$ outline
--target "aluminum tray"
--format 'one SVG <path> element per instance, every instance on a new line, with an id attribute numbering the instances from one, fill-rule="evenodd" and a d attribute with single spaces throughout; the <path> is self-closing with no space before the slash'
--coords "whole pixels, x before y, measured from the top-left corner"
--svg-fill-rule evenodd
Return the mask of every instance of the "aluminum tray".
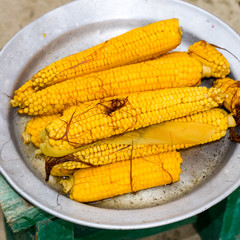
<path id="1" fill-rule="evenodd" d="M 0 168 L 1 173 L 16 191 L 33 204 L 47 212 L 56 216 L 75 223 L 94 227 L 112 229 L 134 229 L 158 226 L 178 221 L 197 214 L 207 209 L 226 197 L 240 185 L 239 145 L 230 142 L 227 137 L 217 142 L 194 148 L 182 152 L 183 159 L 181 178 L 180 182 L 167 186 L 145 190 L 135 194 L 128 194 L 90 205 L 75 202 L 61 194 L 43 180 L 43 163 L 41 159 L 33 159 L 33 149 L 29 146 L 23 146 L 20 133 L 27 118 L 18 116 L 15 109 L 10 108 L 8 96 L 12 96 L 14 90 L 26 81 L 36 72 L 50 63 L 67 55 L 83 50 L 135 27 L 142 26 L 155 21 L 175 17 L 180 19 L 180 24 L 183 28 L 183 38 L 178 50 L 186 50 L 189 45 L 201 39 L 225 48 L 239 58 L 240 54 L 240 37 L 230 27 L 214 16 L 196 7 L 181 1 L 155 0 L 104 0 L 94 1 L 82 0 L 67 4 L 45 15 L 24 28 L 9 41 L 0 54 L 0 76 L 1 80 L 0 107 L 0 147 L 1 151 Z M 231 68 L 231 77 L 237 79 L 240 75 L 239 62 L 228 52 L 222 51 L 229 61 Z"/>

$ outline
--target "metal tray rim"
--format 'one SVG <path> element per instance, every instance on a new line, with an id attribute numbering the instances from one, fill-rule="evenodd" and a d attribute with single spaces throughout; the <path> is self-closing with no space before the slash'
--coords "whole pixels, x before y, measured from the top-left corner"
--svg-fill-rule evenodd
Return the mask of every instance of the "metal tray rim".
<path id="1" fill-rule="evenodd" d="M 50 195 L 58 198 L 58 203 L 61 207 L 51 205 L 53 201 L 47 202 L 43 201 L 34 195 L 22 188 L 18 181 L 20 177 L 24 181 L 35 177 L 32 173 L 26 178 L 21 174 L 15 175 L 10 169 L 8 161 L 4 160 L 5 156 L 2 156 L 2 151 L 5 146 L 5 144 L 10 146 L 6 149 L 16 151 L 15 147 L 11 139 L 11 134 L 8 130 L 10 124 L 6 121 L 9 111 L 8 98 L 2 92 L 0 96 L 2 105 L 0 110 L 1 116 L 0 120 L 3 124 L 1 128 L 2 131 L 0 136 L 4 143 L 1 147 L 0 172 L 17 192 L 33 204 L 45 211 L 64 219 L 75 223 L 99 228 L 116 229 L 137 229 L 158 226 L 178 221 L 197 214 L 207 209 L 220 201 L 226 197 L 238 187 L 240 186 L 240 177 L 234 174 L 234 183 L 226 183 L 225 190 L 217 194 L 214 199 L 211 199 L 206 202 L 194 207 L 183 214 L 179 213 L 171 213 L 168 219 L 162 219 L 157 215 L 168 210 L 173 206 L 178 206 L 185 202 L 192 200 L 191 194 L 188 194 L 181 199 L 177 199 L 163 206 L 159 206 L 145 209 L 123 210 L 101 209 L 92 206 L 76 203 L 72 201 L 71 207 L 75 207 L 84 213 L 90 215 L 82 219 L 66 214 L 69 208 L 63 209 L 65 203 L 71 201 L 64 196 L 60 196 L 54 191 L 47 189 L 47 191 Z M 88 0 L 72 2 L 50 12 L 24 28 L 11 39 L 2 50 L 0 54 L 0 63 L 4 63 L 4 59 L 8 54 L 9 50 L 13 47 L 20 38 L 25 38 L 28 31 L 34 28 L 34 24 L 38 25 L 44 22 L 67 10 L 70 11 L 75 9 L 82 10 L 79 4 L 87 5 Z M 153 0 L 146 3 L 154 5 L 160 3 L 166 6 L 172 7 L 174 5 L 188 8 L 191 11 L 200 13 L 209 17 L 214 23 L 219 24 L 230 33 L 232 37 L 240 41 L 239 35 L 226 24 L 216 17 L 207 12 L 192 5 L 178 0 L 171 1 L 171 4 L 167 1 L 163 0 L 157 2 Z M 222 174 L 227 177 L 231 177 L 230 173 L 224 172 L 225 168 L 217 174 L 216 178 L 212 179 L 208 185 L 210 188 L 218 182 Z M 6 94 L 12 93 L 13 86 L 5 84 L 2 88 Z M 201 185 L 196 191 L 205 193 L 209 193 L 209 189 L 204 188 L 207 186 Z M 238 158 L 240 149 L 237 146 L 231 159 Z M 81 24 L 83 25 L 87 22 L 95 22 L 97 18 L 93 19 L 86 18 Z M 62 34 L 62 31 L 51 35 L 49 41 Z M 36 183 L 45 189 L 46 187 L 44 183 L 40 183 L 40 179 L 36 179 Z M 236 160 L 232 162 L 227 162 L 226 167 L 233 168 L 232 164 L 236 162 Z M 126 6 L 131 7 L 136 1 L 134 0 L 129 3 L 126 1 Z M 101 219 L 100 215 L 104 216 L 108 216 L 107 220 Z M 40 41 L 39 49 L 46 44 Z M 0 76 L 4 77 L 4 72 L 0 70 Z M 22 67 L 21 62 L 17 69 L 20 71 Z M 111 19 L 111 16 L 105 16 L 104 19 Z M 112 221 L 114 217 L 118 217 L 117 221 Z M 89 8 L 86 12 L 94 6 L 90 4 Z M 112 7 L 108 1 L 107 7 Z M 150 214 L 150 217 L 146 218 L 146 214 Z M 19 157 L 13 153 L 13 157 Z M 125 18 L 125 14 L 120 18 Z M 144 16 L 146 19 L 150 16 Z M 12 159 L 9 160 L 11 165 Z M 24 171 L 28 168 L 25 166 Z M 124 5 L 123 1 L 119 1 Z M 98 214 L 98 218 L 94 217 Z M 120 16 L 113 16 L 116 18 Z M 9 79 L 6 80 L 11 83 Z M 63 31 L 67 29 L 66 27 Z"/>

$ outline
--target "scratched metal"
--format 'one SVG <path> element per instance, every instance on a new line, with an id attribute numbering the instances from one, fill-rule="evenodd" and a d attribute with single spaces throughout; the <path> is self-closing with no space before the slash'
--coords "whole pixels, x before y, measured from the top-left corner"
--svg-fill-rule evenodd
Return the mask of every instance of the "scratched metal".
<path id="1" fill-rule="evenodd" d="M 43 162 L 41 158 L 34 158 L 34 149 L 30 146 L 22 146 L 21 133 L 27 118 L 16 114 L 16 109 L 12 109 L 9 105 L 9 96 L 12 96 L 14 90 L 26 81 L 36 72 L 45 66 L 67 55 L 83 50 L 135 27 L 142 26 L 155 21 L 175 17 L 180 19 L 180 24 L 183 28 L 183 40 L 177 50 L 186 50 L 189 45 L 201 39 L 225 48 L 240 58 L 240 37 L 227 25 L 212 15 L 183 1 L 151 0 L 106 0 L 94 1 L 82 0 L 70 3 L 47 14 L 26 27 L 10 40 L 0 54 L 0 77 L 1 81 L 0 106 L 0 169 L 1 173 L 16 191 L 32 203 L 47 212 L 64 219 L 76 223 L 93 227 L 112 229 L 137 229 L 158 226 L 178 221 L 197 214 L 207 209 L 226 197 L 240 185 L 239 145 L 229 142 L 227 136 L 220 141 L 191 149 L 182 151 L 183 160 L 181 178 L 179 182 L 166 186 L 141 191 L 136 194 L 128 194 L 89 205 L 74 202 L 62 194 L 55 179 L 51 179 L 50 185 L 44 182 Z M 239 80 L 240 72 L 239 63 L 229 52 L 223 51 L 231 66 L 231 77 Z M 210 86 L 211 82 L 205 81 L 202 84 Z"/>

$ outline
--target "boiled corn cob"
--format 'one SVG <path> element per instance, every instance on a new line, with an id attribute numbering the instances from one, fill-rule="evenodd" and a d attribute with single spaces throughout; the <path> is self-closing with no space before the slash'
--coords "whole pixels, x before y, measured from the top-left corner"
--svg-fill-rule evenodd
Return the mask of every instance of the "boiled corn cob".
<path id="1" fill-rule="evenodd" d="M 64 188 L 65 192 L 69 192 L 70 198 L 80 202 L 91 202 L 100 200 L 131 192 L 136 192 L 140 190 L 172 183 L 177 181 L 181 178 L 179 176 L 181 171 L 180 166 L 182 162 L 182 158 L 178 152 L 168 152 L 161 154 L 131 159 L 132 160 L 118 162 L 99 167 L 90 168 L 78 170 L 70 179 L 62 180 L 61 182 Z"/>
<path id="2" fill-rule="evenodd" d="M 31 142 L 37 147 L 39 147 L 39 145 L 42 141 L 41 137 L 40 136 L 41 131 L 51 122 L 61 116 L 59 115 L 61 114 L 56 114 L 52 115 L 38 116 L 30 119 L 26 125 L 25 130 L 22 134 L 24 141 L 25 144 L 27 144 Z"/>
<path id="3" fill-rule="evenodd" d="M 54 176 L 62 176 L 71 175 L 74 170 L 87 167 L 104 165 L 118 161 L 128 160 L 132 158 L 149 156 L 163 152 L 183 149 L 217 140 L 224 136 L 229 127 L 235 127 L 235 122 L 232 115 L 227 114 L 224 110 L 217 108 L 196 114 L 162 123 L 132 132 L 123 134 L 121 136 L 104 140 L 96 144 L 90 144 L 78 151 L 66 156 L 57 158 L 46 158 L 46 172 L 47 176 L 50 174 Z"/>
<path id="4" fill-rule="evenodd" d="M 217 79 L 213 82 L 213 86 L 216 88 L 220 89 L 227 94 L 227 96 L 224 101 L 224 107 L 236 116 L 236 115 L 240 114 L 240 82 L 232 79 L 230 78 L 225 78 L 221 79 Z"/>
<path id="5" fill-rule="evenodd" d="M 98 45 L 81 52 L 66 57 L 53 63 L 41 70 L 36 74 L 26 83 L 27 87 L 23 86 L 15 92 L 14 97 L 11 102 L 12 106 L 19 106 L 26 98 L 28 93 L 33 92 L 46 87 L 70 78 L 74 78 L 81 75 L 104 70 L 132 63 L 139 62 L 154 58 L 175 48 L 180 44 L 182 31 L 181 30 L 178 19 L 169 19 L 167 20 L 160 21 L 147 25 L 147 26 L 134 29 L 126 33 L 106 41 Z"/>
<path id="6" fill-rule="evenodd" d="M 189 47 L 188 52 L 189 55 L 196 58 L 197 59 L 202 63 L 205 69 L 204 72 L 209 72 L 208 76 L 206 73 L 206 77 L 210 77 L 223 78 L 227 76 L 230 72 L 230 68 L 229 64 L 227 60 L 216 48 L 217 46 L 210 44 L 205 41 L 198 41 Z"/>
<path id="7" fill-rule="evenodd" d="M 31 96 L 20 106 L 19 113 L 25 113 L 31 115 L 51 114 L 63 111 L 68 105 L 75 105 L 82 102 L 95 100 L 113 96 L 116 96 L 133 92 L 138 92 L 175 87 L 196 86 L 201 83 L 201 79 L 204 75 L 201 63 L 197 60 L 190 57 L 187 53 L 181 52 L 167 54 L 159 59 L 120 67 L 87 75 L 51 86 L 36 93 Z"/>
<path id="8" fill-rule="evenodd" d="M 222 79 L 218 79 L 213 82 L 213 86 L 214 86 L 222 91 L 226 94 L 226 97 L 224 101 L 224 107 L 231 112 L 234 116 L 236 123 L 236 125 L 240 125 L 240 82 L 232 79 L 230 78 L 226 78 Z M 240 136 L 236 126 L 236 127 L 230 129 L 230 140 L 236 142 L 240 142 Z"/>
<path id="9" fill-rule="evenodd" d="M 48 148 L 53 148 L 59 154 L 67 155 L 75 149 L 81 146 L 109 137 L 151 125 L 189 115 L 216 107 L 223 102 L 225 96 L 221 91 L 214 88 L 209 89 L 205 87 L 187 87 L 185 88 L 176 88 L 130 94 L 119 98 L 114 98 L 92 102 L 70 107 L 61 117 L 55 120 L 46 127 L 44 132 L 42 132 L 42 137 L 46 140 L 40 146 L 43 153 L 47 156 Z"/>
<path id="10" fill-rule="evenodd" d="M 29 96 L 20 106 L 19 112 L 34 115 L 51 114 L 63 111 L 67 106 L 77 104 L 86 101 L 88 101 L 135 92 L 160 89 L 173 87 L 192 86 L 198 86 L 201 82 L 201 78 L 204 77 L 215 76 L 217 72 L 222 76 L 222 69 L 215 69 L 215 65 L 210 65 L 206 66 L 194 57 L 189 57 L 188 53 L 180 52 L 176 52 L 174 53 L 166 54 L 159 59 L 131 65 L 116 68 L 72 79 L 56 85 L 49 87 Z M 217 61 L 218 54 L 225 58 L 211 45 L 206 45 L 205 58 L 214 59 L 216 56 L 216 61 Z M 192 46 L 199 45 L 198 43 Z M 208 50 L 209 47 L 211 51 Z"/>
<path id="11" fill-rule="evenodd" d="M 34 94 L 21 104 L 19 111 L 21 113 L 25 113 L 32 115 L 50 114 L 60 112 L 64 110 L 66 106 L 73 105 L 83 102 L 134 92 L 138 92 L 152 90 L 175 87 L 190 86 L 198 86 L 201 82 L 201 78 L 211 75 L 212 68 L 204 66 L 196 59 L 183 52 L 173 52 L 175 53 L 166 54 L 159 59 L 131 65 L 116 68 L 92 74 L 69 80 L 42 90 Z M 215 57 L 211 55 L 212 51 L 207 51 L 205 57 L 210 59 Z M 213 69 L 213 76 L 218 70 L 221 74 L 221 69 L 217 70 Z"/>

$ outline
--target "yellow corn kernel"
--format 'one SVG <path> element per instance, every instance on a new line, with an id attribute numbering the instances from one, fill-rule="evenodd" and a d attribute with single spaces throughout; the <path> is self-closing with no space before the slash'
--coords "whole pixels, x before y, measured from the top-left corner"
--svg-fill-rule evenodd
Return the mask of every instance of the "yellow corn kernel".
<path id="1" fill-rule="evenodd" d="M 236 116 L 239 115 L 240 111 L 240 82 L 232 79 L 230 78 L 224 78 L 222 79 L 216 79 L 213 83 L 213 85 L 214 87 L 219 89 L 225 93 L 226 93 L 227 96 L 224 101 L 224 107 Z"/>
<path id="2" fill-rule="evenodd" d="M 28 81 L 18 89 L 14 92 L 14 95 L 13 99 L 10 100 L 10 102 L 12 106 L 12 107 L 16 107 L 20 105 L 19 104 L 28 99 L 29 96 L 36 92 L 32 87 L 32 80 L 30 80 Z"/>
<path id="3" fill-rule="evenodd" d="M 46 162 L 47 169 L 49 169 L 47 173 L 58 177 L 56 170 L 63 169 L 74 169 L 83 168 L 91 166 L 97 166 L 104 165 L 119 161 L 128 160 L 132 158 L 151 156 L 151 155 L 158 154 L 163 152 L 183 149 L 217 140 L 226 135 L 227 128 L 236 126 L 232 115 L 227 114 L 224 110 L 217 108 L 185 117 L 179 118 L 171 121 L 158 124 L 152 127 L 148 127 L 140 130 L 139 136 L 137 131 L 126 133 L 118 137 L 106 139 L 98 143 L 87 145 L 79 150 L 69 155 L 63 157 L 49 158 Z M 179 127 L 178 123 L 182 124 Z M 67 165 L 65 162 L 67 159 Z"/>
<path id="4" fill-rule="evenodd" d="M 229 78 L 225 78 L 223 79 L 218 79 L 213 82 L 213 86 L 214 86 L 222 91 L 226 94 L 226 97 L 224 101 L 224 107 L 234 115 L 234 118 L 236 122 L 236 126 L 230 129 L 230 140 L 236 142 L 240 142 L 240 135 L 239 135 L 237 127 L 240 123 L 240 93 L 239 89 L 240 85 L 240 82 Z"/>
<path id="5" fill-rule="evenodd" d="M 62 180 L 61 182 L 66 191 L 70 191 L 70 198 L 80 202 L 89 202 L 96 201 L 108 198 L 127 193 L 134 192 L 145 189 L 175 182 L 179 180 L 179 176 L 181 171 L 180 166 L 182 162 L 182 158 L 178 152 L 169 152 L 161 154 L 137 158 L 126 161 L 117 162 L 99 167 L 89 168 L 79 170 L 73 174 L 73 179 L 67 180 Z"/>
<path id="6" fill-rule="evenodd" d="M 210 77 L 223 78 L 227 76 L 230 72 L 230 67 L 228 62 L 226 58 L 217 50 L 217 46 L 210 44 L 205 41 L 198 41 L 189 47 L 188 52 L 190 56 L 194 57 L 200 61 L 204 66 L 204 69 L 205 77 Z"/>
<path id="7" fill-rule="evenodd" d="M 46 126 L 45 132 L 46 136 L 45 142 L 39 146 L 45 155 L 47 153 L 44 147 L 47 144 L 56 149 L 60 149 L 56 142 L 61 140 L 61 145 L 65 141 L 65 150 L 75 148 L 109 137 L 131 131 L 148 126 L 203 111 L 216 107 L 223 102 L 225 97 L 220 90 L 214 88 L 208 89 L 205 87 L 188 87 L 184 88 L 176 88 L 130 94 L 119 98 L 115 98 L 87 103 L 85 110 L 83 105 L 70 107 L 66 114 Z M 69 134 L 72 127 L 74 130 L 74 135 Z M 53 145 L 49 139 L 55 139 Z M 143 106 L 148 111 L 142 112 Z M 101 131 L 103 126 L 105 126 L 105 131 Z"/>
<path id="8" fill-rule="evenodd" d="M 137 28 L 134 29 L 121 35 L 108 40 L 98 45 L 81 52 L 68 56 L 53 63 L 41 70 L 30 79 L 26 84 L 31 91 L 35 91 L 71 78 L 94 72 L 96 72 L 132 63 L 144 61 L 155 58 L 175 48 L 180 44 L 182 31 L 179 27 L 179 23 L 178 19 L 169 19 L 150 24 L 146 26 Z M 25 98 L 19 98 L 16 96 L 23 96 L 25 85 L 23 88 L 18 90 L 11 102 L 12 106 L 20 106 Z"/>
<path id="9" fill-rule="evenodd" d="M 30 142 L 30 141 L 37 147 L 39 147 L 39 144 L 43 142 L 42 141 L 40 134 L 41 132 L 47 125 L 48 124 L 59 117 L 60 117 L 60 114 L 55 114 L 53 115 L 39 116 L 31 118 L 26 125 L 25 132 L 22 133 L 22 135 L 26 144 Z"/>
<path id="10" fill-rule="evenodd" d="M 34 94 L 20 106 L 19 112 L 24 114 L 27 108 L 28 114 L 39 115 L 41 111 L 48 114 L 60 112 L 64 110 L 66 106 L 78 104 L 82 102 L 89 101 L 136 92 L 155 90 L 167 88 L 198 86 L 201 82 L 203 74 L 202 64 L 194 58 L 191 58 L 187 53 L 181 52 L 176 52 L 168 54 L 155 60 L 129 65 L 95 73 L 70 80 L 51 86 Z"/>

